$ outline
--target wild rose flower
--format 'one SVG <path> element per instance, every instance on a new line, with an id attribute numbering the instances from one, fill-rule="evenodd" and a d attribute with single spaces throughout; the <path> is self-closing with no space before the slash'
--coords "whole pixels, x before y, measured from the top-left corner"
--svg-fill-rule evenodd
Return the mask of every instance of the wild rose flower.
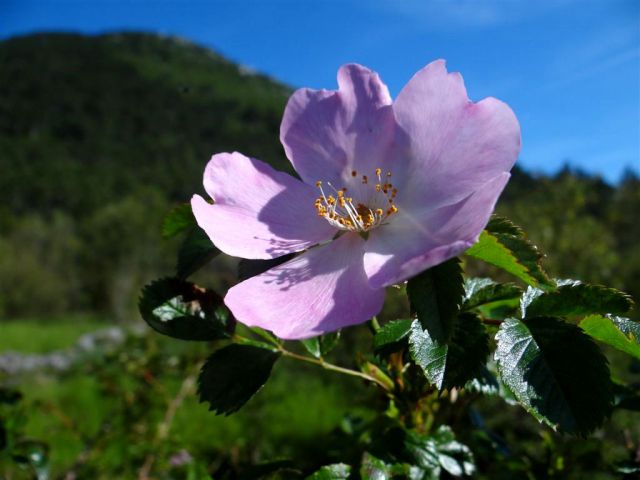
<path id="1" fill-rule="evenodd" d="M 474 104 L 468 99 L 461 75 L 447 72 L 444 61 L 436 60 L 417 73 L 401 91 L 394 103 L 377 73 L 355 64 L 340 67 L 337 91 L 299 89 L 292 95 L 285 109 L 280 137 L 286 153 L 301 180 L 277 171 L 261 161 L 236 153 L 214 154 L 204 172 L 204 186 L 214 205 L 195 194 L 191 204 L 197 221 L 218 248 L 229 255 L 251 259 L 268 259 L 303 251 L 291 260 L 231 287 L 224 300 L 239 322 L 273 331 L 279 338 L 292 339 L 311 337 L 368 320 L 382 309 L 386 287 L 396 284 L 461 253 L 476 241 L 492 212 L 520 150 L 520 131 L 518 121 L 507 105 L 491 97 Z"/>

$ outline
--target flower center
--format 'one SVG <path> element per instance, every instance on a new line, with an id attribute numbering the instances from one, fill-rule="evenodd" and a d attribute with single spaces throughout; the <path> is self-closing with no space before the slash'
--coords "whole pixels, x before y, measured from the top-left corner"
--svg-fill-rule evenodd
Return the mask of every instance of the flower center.
<path id="1" fill-rule="evenodd" d="M 375 168 L 375 176 L 378 182 L 370 183 L 367 175 L 362 175 L 359 180 L 366 187 L 360 189 L 361 201 L 357 201 L 347 194 L 348 189 L 344 187 L 337 189 L 331 183 L 327 184 L 334 192 L 326 196 L 321 180 L 316 182 L 321 194 L 315 201 L 315 205 L 318 215 L 323 217 L 332 225 L 341 230 L 360 232 L 366 232 L 381 225 L 392 215 L 398 212 L 398 208 L 393 204 L 398 192 L 390 182 L 391 172 L 387 172 L 383 182 L 382 172 L 381 168 Z M 350 174 L 357 182 L 358 172 L 354 170 Z"/>

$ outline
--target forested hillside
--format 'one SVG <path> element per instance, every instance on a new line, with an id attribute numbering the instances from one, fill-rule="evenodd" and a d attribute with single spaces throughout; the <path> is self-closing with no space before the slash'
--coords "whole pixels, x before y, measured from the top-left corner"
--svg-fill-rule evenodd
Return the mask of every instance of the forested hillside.
<path id="1" fill-rule="evenodd" d="M 278 140 L 279 123 L 290 88 L 234 64 L 208 50 L 179 39 L 146 34 L 128 33 L 90 37 L 71 34 L 41 34 L 0 41 L 0 317 L 9 318 L 28 316 L 43 317 L 75 311 L 94 311 L 119 319 L 132 318 L 138 290 L 147 280 L 172 269 L 175 245 L 159 239 L 161 218 L 170 206 L 201 190 L 202 169 L 212 152 L 236 150 L 269 161 L 279 169 L 290 169 Z M 631 173 L 615 188 L 587 175 L 566 171 L 554 177 L 539 177 L 517 170 L 498 209 L 523 225 L 534 240 L 554 255 L 548 261 L 553 273 L 614 285 L 640 295 L 640 228 L 636 220 L 640 204 L 640 181 Z"/>

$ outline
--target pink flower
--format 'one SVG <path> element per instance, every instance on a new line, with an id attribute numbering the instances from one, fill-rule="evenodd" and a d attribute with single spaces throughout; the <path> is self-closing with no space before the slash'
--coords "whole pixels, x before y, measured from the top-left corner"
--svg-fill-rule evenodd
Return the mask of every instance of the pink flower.
<path id="1" fill-rule="evenodd" d="M 301 251 L 295 258 L 238 284 L 229 290 L 224 301 L 240 322 L 273 331 L 279 338 L 292 339 L 310 337 L 368 320 L 382 309 L 386 286 L 396 284 L 467 250 L 476 240 L 486 224 L 520 150 L 520 131 L 517 119 L 507 105 L 491 97 L 474 104 L 468 99 L 461 75 L 447 72 L 443 60 L 433 62 L 414 75 L 394 102 L 377 74 L 359 65 L 345 65 L 338 70 L 338 91 L 298 89 L 288 101 L 281 126 L 281 140 L 287 156 L 302 180 L 277 171 L 261 161 L 236 153 L 215 154 L 206 167 L 203 184 L 214 205 L 195 194 L 191 204 L 197 221 L 218 248 L 229 255 L 252 259 L 267 259 Z"/>

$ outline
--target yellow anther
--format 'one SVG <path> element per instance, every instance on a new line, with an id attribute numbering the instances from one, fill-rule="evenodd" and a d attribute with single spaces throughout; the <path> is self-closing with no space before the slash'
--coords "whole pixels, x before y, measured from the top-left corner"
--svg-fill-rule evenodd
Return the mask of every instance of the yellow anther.
<path id="1" fill-rule="evenodd" d="M 367 191 L 357 188 L 357 196 L 363 195 L 362 202 L 354 202 L 354 198 L 346 195 L 347 187 L 338 188 L 330 183 L 326 184 L 333 190 L 333 195 L 328 195 L 323 190 L 323 181 L 317 181 L 316 185 L 320 190 L 321 196 L 316 197 L 314 203 L 318 215 L 324 217 L 331 225 L 340 230 L 359 232 L 367 232 L 387 223 L 389 215 L 398 212 L 393 199 L 398 191 L 388 180 L 392 172 L 386 172 L 384 182 L 382 178 L 383 172 L 381 168 L 375 168 L 376 181 L 371 182 L 374 187 Z M 368 185 L 369 176 L 365 175 L 359 176 L 357 170 L 351 170 L 352 177 L 359 178 L 364 185 Z M 380 192 L 384 192 L 384 196 L 380 196 Z"/>

